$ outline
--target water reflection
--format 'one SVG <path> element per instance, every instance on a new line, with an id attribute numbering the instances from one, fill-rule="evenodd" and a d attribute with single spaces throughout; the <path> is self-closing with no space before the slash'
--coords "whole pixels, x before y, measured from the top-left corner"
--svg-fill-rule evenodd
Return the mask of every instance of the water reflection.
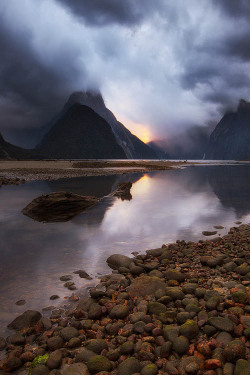
<path id="1" fill-rule="evenodd" d="M 0 189 L 0 245 L 1 249 L 0 282 L 0 333 L 3 328 L 15 315 L 29 308 L 39 309 L 50 304 L 49 297 L 53 294 L 59 294 L 61 298 L 56 303 L 62 303 L 64 297 L 72 294 L 65 289 L 59 279 L 62 274 L 70 273 L 78 269 L 83 269 L 95 276 L 108 270 L 104 261 L 111 253 L 118 252 L 129 255 L 133 251 L 143 251 L 177 239 L 195 240 L 202 238 L 201 231 L 212 229 L 214 225 L 224 225 L 225 229 L 218 232 L 223 235 L 235 221 L 240 219 L 244 222 L 250 222 L 250 168 L 246 166 L 203 166 L 181 170 L 150 173 L 146 175 L 138 174 L 115 176 L 95 177 L 32 183 L 19 186 L 7 186 Z M 123 201 L 116 199 L 106 199 L 95 207 L 66 223 L 41 223 L 35 222 L 21 214 L 21 209 L 37 196 L 59 190 L 67 190 L 80 194 L 102 196 L 114 191 L 118 182 L 129 181 L 134 182 L 131 192 L 133 197 L 133 201 Z M 85 281 L 74 275 L 77 288 L 96 281 Z M 15 302 L 20 299 L 25 299 L 28 304 L 16 307 Z"/>

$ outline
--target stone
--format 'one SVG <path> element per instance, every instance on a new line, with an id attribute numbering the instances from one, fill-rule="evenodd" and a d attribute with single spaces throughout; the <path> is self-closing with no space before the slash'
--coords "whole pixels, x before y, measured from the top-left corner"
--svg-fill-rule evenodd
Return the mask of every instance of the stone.
<path id="1" fill-rule="evenodd" d="M 235 366 L 231 363 L 228 362 L 224 365 L 223 370 L 223 375 L 234 375 L 234 370 Z"/>
<path id="2" fill-rule="evenodd" d="M 181 299 L 180 300 L 184 298 L 185 296 L 181 288 L 177 287 L 167 287 L 166 290 L 166 295 L 171 297 L 173 300 L 177 300 Z"/>
<path id="3" fill-rule="evenodd" d="M 37 221 L 42 222 L 63 222 L 67 221 L 71 219 L 85 210 L 96 205 L 99 201 L 97 197 L 84 196 L 63 191 L 55 192 L 49 194 L 40 196 L 31 201 L 22 211 L 23 214 Z"/>
<path id="4" fill-rule="evenodd" d="M 63 328 L 60 332 L 60 335 L 63 339 L 64 341 L 68 341 L 72 338 L 74 337 L 78 337 L 79 335 L 79 333 L 77 329 L 73 327 L 67 327 Z"/>
<path id="5" fill-rule="evenodd" d="M 227 344 L 224 349 L 223 354 L 227 361 L 232 362 L 234 362 L 239 359 L 244 359 L 246 354 L 246 345 L 239 339 L 235 339 Z"/>
<path id="6" fill-rule="evenodd" d="M 63 339 L 59 336 L 56 336 L 49 338 L 47 341 L 48 348 L 53 351 L 58 349 L 62 348 L 64 344 Z"/>
<path id="7" fill-rule="evenodd" d="M 14 345 L 24 345 L 25 343 L 25 339 L 23 335 L 19 334 L 13 334 L 15 335 L 11 335 L 8 340 L 9 340 L 10 343 Z"/>
<path id="8" fill-rule="evenodd" d="M 229 342 L 233 340 L 232 335 L 227 332 L 224 331 L 220 332 L 216 338 L 216 340 L 221 347 L 225 347 Z"/>
<path id="9" fill-rule="evenodd" d="M 16 370 L 22 366 L 22 361 L 18 358 L 14 356 L 12 357 L 7 359 L 6 363 L 4 364 L 4 368 L 9 372 L 15 371 Z"/>
<path id="10" fill-rule="evenodd" d="M 180 334 L 188 338 L 188 339 L 192 339 L 196 337 L 199 333 L 199 329 L 198 325 L 195 321 L 191 320 L 189 320 L 180 326 Z"/>
<path id="11" fill-rule="evenodd" d="M 63 366 L 63 367 L 61 370 L 62 375 L 89 375 L 89 373 L 88 369 L 86 365 L 82 363 L 73 363 L 75 364 L 67 365 Z"/>
<path id="12" fill-rule="evenodd" d="M 132 375 L 136 373 L 140 373 L 140 363 L 138 359 L 131 357 L 121 363 L 118 367 L 118 375 Z"/>
<path id="13" fill-rule="evenodd" d="M 158 369 L 156 365 L 154 364 L 149 364 L 145 366 L 144 366 L 140 374 L 143 375 L 157 375 L 158 373 Z"/>
<path id="14" fill-rule="evenodd" d="M 128 342 L 123 343 L 119 348 L 121 354 L 128 355 L 133 353 L 134 351 L 134 344 L 130 341 L 126 341 Z"/>
<path id="15" fill-rule="evenodd" d="M 113 307 L 109 314 L 112 319 L 114 318 L 118 319 L 122 319 L 128 316 L 129 314 L 129 310 L 127 306 L 123 305 L 117 305 Z"/>
<path id="16" fill-rule="evenodd" d="M 93 357 L 87 362 L 87 367 L 88 369 L 91 374 L 95 374 L 103 371 L 110 372 L 112 369 L 112 365 L 110 361 L 105 357 L 100 355 Z"/>
<path id="17" fill-rule="evenodd" d="M 43 365 L 37 365 L 32 371 L 32 375 L 47 375 L 49 372 L 49 370 L 47 366 Z"/>
<path id="18" fill-rule="evenodd" d="M 8 328 L 15 330 L 22 330 L 33 326 L 40 320 L 42 316 L 41 316 L 40 312 L 32 310 L 28 310 L 13 320 L 8 326 Z"/>
<path id="19" fill-rule="evenodd" d="M 96 356 L 96 353 L 88 349 L 84 348 L 80 348 L 76 353 L 75 358 L 75 362 L 85 362 L 85 363 L 89 361 L 92 357 Z"/>
<path id="20" fill-rule="evenodd" d="M 157 290 L 161 289 L 165 290 L 166 286 L 164 281 L 161 278 L 143 275 L 132 280 L 131 284 L 127 289 L 128 293 L 133 297 L 139 296 L 144 297 L 148 295 L 154 295 Z"/>
<path id="21" fill-rule="evenodd" d="M 0 351 L 4 349 L 5 348 L 7 344 L 5 339 L 2 337 L 0 337 Z"/>
<path id="22" fill-rule="evenodd" d="M 63 355 L 62 354 L 61 350 L 56 350 L 50 354 L 49 358 L 46 364 L 49 369 L 51 370 L 59 368 L 60 365 L 62 360 Z"/>
<path id="23" fill-rule="evenodd" d="M 160 315 L 158 314 L 166 312 L 167 309 L 165 305 L 161 303 L 157 302 L 149 302 L 148 307 L 148 313 L 151 314 Z"/>
<path id="24" fill-rule="evenodd" d="M 175 280 L 179 282 L 181 282 L 185 281 L 186 277 L 186 274 L 180 272 L 176 270 L 169 270 L 165 272 L 165 276 L 167 280 Z"/>
<path id="25" fill-rule="evenodd" d="M 237 360 L 235 369 L 234 374 L 235 375 L 250 375 L 250 363 L 247 361 L 243 359 L 238 359 L 240 360 Z"/>
<path id="26" fill-rule="evenodd" d="M 212 317 L 208 319 L 208 324 L 212 325 L 214 327 L 219 330 L 229 332 L 233 331 L 234 327 L 233 322 L 229 319 L 221 317 Z"/>
<path id="27" fill-rule="evenodd" d="M 118 269 L 121 267 L 129 268 L 130 263 L 134 260 L 133 259 L 121 254 L 112 254 L 107 260 L 108 266 L 113 269 Z"/>
<path id="28" fill-rule="evenodd" d="M 90 305 L 88 313 L 88 317 L 91 319 L 97 320 L 101 318 L 102 314 L 102 310 L 101 306 L 97 303 L 94 303 Z"/>
<path id="29" fill-rule="evenodd" d="M 104 349 L 108 350 L 108 346 L 106 341 L 103 339 L 93 339 L 89 341 L 86 347 L 89 350 L 96 353 L 96 354 L 100 354 Z"/>
<path id="30" fill-rule="evenodd" d="M 242 291 L 237 291 L 232 294 L 232 300 L 236 303 L 244 304 L 247 303 L 249 298 L 248 297 L 247 293 L 246 293 Z"/>
<path id="31" fill-rule="evenodd" d="M 178 336 L 173 342 L 173 349 L 177 354 L 182 355 L 186 353 L 188 351 L 189 347 L 189 340 L 184 336 Z"/>

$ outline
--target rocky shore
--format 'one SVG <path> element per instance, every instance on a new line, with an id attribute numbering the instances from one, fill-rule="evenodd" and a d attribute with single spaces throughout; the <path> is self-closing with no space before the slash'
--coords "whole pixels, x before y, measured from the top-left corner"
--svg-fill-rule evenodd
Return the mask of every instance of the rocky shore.
<path id="1" fill-rule="evenodd" d="M 206 241 L 192 242 L 178 241 L 157 249 L 147 250 L 145 255 L 136 254 L 133 258 L 115 254 L 107 259 L 108 264 L 113 270 L 111 274 L 100 277 L 100 283 L 90 291 L 90 296 L 79 300 L 74 293 L 75 307 L 65 312 L 61 309 L 53 310 L 49 319 L 42 316 L 38 311 L 27 311 L 10 323 L 9 328 L 16 331 L 6 339 L 0 337 L 0 349 L 3 353 L 0 368 L 3 374 L 14 373 L 22 375 L 60 375 L 93 374 L 130 375 L 134 374 L 149 375 L 182 375 L 189 374 L 222 375 L 250 375 L 250 224 L 232 228 L 226 236 Z"/>

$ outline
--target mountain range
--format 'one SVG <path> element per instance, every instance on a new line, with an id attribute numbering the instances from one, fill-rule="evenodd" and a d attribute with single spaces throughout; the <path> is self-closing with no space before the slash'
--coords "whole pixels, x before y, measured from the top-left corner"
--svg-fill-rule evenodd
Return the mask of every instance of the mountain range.
<path id="1" fill-rule="evenodd" d="M 172 159 L 250 160 L 250 103 L 241 99 L 236 111 L 225 114 L 210 135 L 211 129 L 207 127 L 195 126 L 167 139 L 157 140 L 145 144 L 128 130 L 123 124 L 119 122 L 110 110 L 106 107 L 102 95 L 88 90 L 87 92 L 76 92 L 71 95 L 62 109 L 50 122 L 46 134 L 35 148 L 31 150 L 24 149 L 6 142 L 0 134 L 0 159 L 40 159 L 44 158 L 53 159 Z"/>

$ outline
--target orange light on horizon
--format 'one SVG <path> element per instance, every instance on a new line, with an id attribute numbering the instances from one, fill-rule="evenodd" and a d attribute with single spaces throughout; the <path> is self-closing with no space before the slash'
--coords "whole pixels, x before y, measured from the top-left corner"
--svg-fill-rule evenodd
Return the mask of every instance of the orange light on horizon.
<path id="1" fill-rule="evenodd" d="M 150 142 L 153 138 L 153 137 L 148 125 L 143 125 L 145 124 L 138 123 L 128 120 L 124 118 L 121 121 L 131 132 L 132 133 L 145 143 L 146 143 Z"/>

